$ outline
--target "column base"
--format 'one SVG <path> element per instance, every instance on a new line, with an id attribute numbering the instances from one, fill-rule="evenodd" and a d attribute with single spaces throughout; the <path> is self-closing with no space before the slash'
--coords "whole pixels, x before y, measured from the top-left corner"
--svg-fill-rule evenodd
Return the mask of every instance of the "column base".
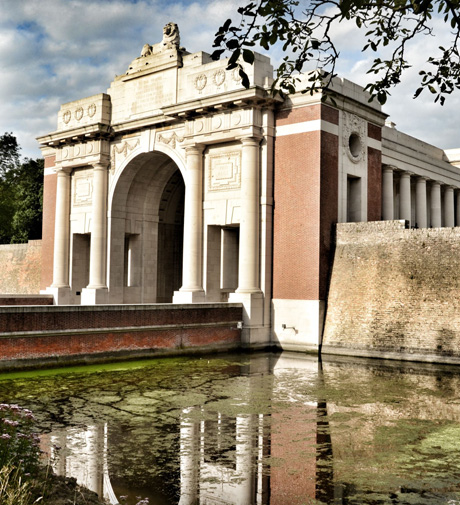
<path id="1" fill-rule="evenodd" d="M 55 287 L 51 286 L 46 288 L 42 293 L 53 295 L 54 301 L 54 305 L 70 305 L 70 300 L 71 290 L 69 286 L 61 287 Z"/>
<path id="2" fill-rule="evenodd" d="M 173 298 L 173 303 L 176 304 L 200 303 L 205 303 L 205 294 L 204 290 L 196 291 L 179 291 L 174 291 Z"/>
<path id="3" fill-rule="evenodd" d="M 88 287 L 82 289 L 81 294 L 81 305 L 89 305 L 108 304 L 108 287 L 98 288 L 92 288 Z"/>

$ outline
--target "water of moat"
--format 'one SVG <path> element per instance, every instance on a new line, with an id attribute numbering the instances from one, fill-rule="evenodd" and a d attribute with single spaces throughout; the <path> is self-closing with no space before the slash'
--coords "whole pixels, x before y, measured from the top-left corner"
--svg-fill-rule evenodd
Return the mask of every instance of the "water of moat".
<path id="1" fill-rule="evenodd" d="M 349 504 L 460 504 L 460 368 L 372 361 L 325 359 L 320 364 L 316 358 L 300 354 L 217 355 L 210 357 L 169 358 L 48 371 L 0 375 L 0 400 L 31 408 L 38 419 L 43 447 L 57 473 L 73 476 L 114 503 L 126 494 L 130 505 L 147 496 L 151 505 L 181 504 L 293 505 L 326 503 Z"/>

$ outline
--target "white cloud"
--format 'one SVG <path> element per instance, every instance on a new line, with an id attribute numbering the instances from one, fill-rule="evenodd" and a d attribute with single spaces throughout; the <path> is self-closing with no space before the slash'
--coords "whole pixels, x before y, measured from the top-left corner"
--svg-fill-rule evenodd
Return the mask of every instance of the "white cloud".
<path id="1" fill-rule="evenodd" d="M 124 72 L 132 60 L 138 56 L 144 43 L 155 43 L 161 40 L 162 28 L 169 20 L 178 23 L 181 33 L 181 43 L 190 51 L 212 51 L 212 41 L 219 26 L 229 17 L 238 22 L 236 10 L 242 0 L 204 0 L 200 1 L 160 0 L 139 0 L 135 2 L 126 0 L 0 0 L 0 64 L 3 72 L 0 81 L 0 134 L 10 130 L 17 136 L 24 155 L 36 157 L 41 155 L 34 137 L 56 130 L 57 111 L 62 103 L 106 91 L 115 76 Z M 410 98 L 417 86 L 418 70 L 411 70 L 395 91 L 384 109 L 401 130 L 443 147 L 452 147 L 460 144 L 456 131 L 455 119 L 450 111 L 460 103 L 460 97 L 450 97 L 445 107 L 433 106 L 431 96 L 425 93 L 415 101 Z M 364 35 L 351 23 L 343 23 L 335 29 L 336 41 L 342 52 L 338 70 L 341 75 L 364 86 L 369 78 L 365 74 L 369 55 L 360 53 Z M 426 59 L 427 49 L 431 50 L 450 37 L 439 22 L 440 36 L 436 39 L 427 39 L 427 48 L 410 47 L 410 58 L 418 65 Z M 276 50 L 271 54 L 275 63 L 281 59 L 280 51 Z"/>

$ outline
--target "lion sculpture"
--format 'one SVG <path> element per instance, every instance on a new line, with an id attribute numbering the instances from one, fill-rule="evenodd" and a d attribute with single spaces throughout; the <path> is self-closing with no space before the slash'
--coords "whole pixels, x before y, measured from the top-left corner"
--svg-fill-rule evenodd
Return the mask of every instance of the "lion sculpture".
<path id="1" fill-rule="evenodd" d="M 156 54 L 162 50 L 174 49 L 178 50 L 183 48 L 180 48 L 180 38 L 178 26 L 176 23 L 169 22 L 163 29 L 163 39 L 161 43 L 153 45 L 147 44 L 144 45 L 141 52 L 141 57 L 146 57 L 151 55 Z"/>

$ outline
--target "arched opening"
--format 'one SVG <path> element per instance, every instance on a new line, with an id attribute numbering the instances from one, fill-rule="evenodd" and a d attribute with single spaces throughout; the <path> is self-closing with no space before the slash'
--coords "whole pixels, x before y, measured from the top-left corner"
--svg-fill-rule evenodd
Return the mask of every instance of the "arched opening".
<path id="1" fill-rule="evenodd" d="M 111 303 L 172 303 L 173 292 L 181 287 L 182 277 L 183 232 L 185 185 L 181 172 L 173 160 L 161 152 L 153 152 L 139 155 L 127 164 L 118 178 L 111 197 L 109 215 L 109 290 Z"/>
<path id="2" fill-rule="evenodd" d="M 182 284 L 183 231 L 184 225 L 184 207 L 185 187 L 184 182 L 179 170 L 176 170 L 167 183 L 163 192 L 160 202 L 158 230 L 158 265 L 162 267 L 158 269 L 157 284 L 157 302 L 162 303 L 166 303 L 171 302 L 174 291 L 179 290 Z"/>

